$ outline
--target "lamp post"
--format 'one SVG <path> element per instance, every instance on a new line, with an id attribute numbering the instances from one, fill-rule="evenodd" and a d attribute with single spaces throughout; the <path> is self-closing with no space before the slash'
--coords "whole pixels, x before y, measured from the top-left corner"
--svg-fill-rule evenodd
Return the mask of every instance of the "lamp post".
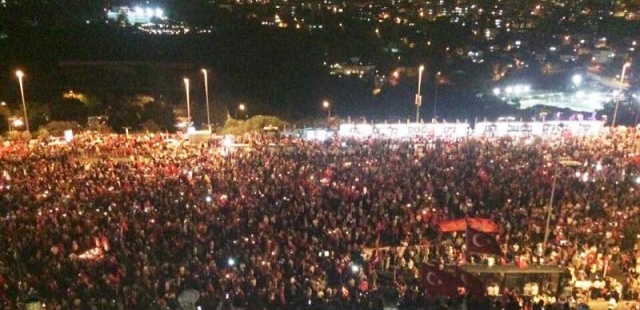
<path id="1" fill-rule="evenodd" d="M 437 102 L 438 91 L 439 77 L 441 75 L 441 71 L 436 73 L 435 82 L 434 101 L 434 105 L 433 116 L 434 120 L 436 118 Z"/>
<path id="2" fill-rule="evenodd" d="M 561 160 L 557 163 L 561 166 L 560 167 L 556 167 L 554 172 L 551 192 L 549 206 L 547 213 L 546 221 L 544 238 L 543 243 L 543 250 L 546 250 L 547 243 L 550 231 L 550 222 L 553 209 L 553 205 L 555 196 L 555 191 L 556 189 L 558 172 L 561 167 L 577 166 L 581 165 L 580 163 L 572 160 Z"/>
<path id="3" fill-rule="evenodd" d="M 206 107 L 207 115 L 207 125 L 208 123 L 209 132 L 213 131 L 212 130 L 211 125 L 210 114 L 209 99 L 208 80 L 207 70 L 205 69 L 200 70 L 202 71 L 204 75 L 205 89 Z"/>
<path id="4" fill-rule="evenodd" d="M 25 97 L 23 84 L 23 80 L 24 74 L 21 70 L 17 70 L 16 73 L 17 78 L 18 78 L 20 90 L 24 116 L 26 128 L 26 132 L 30 132 L 29 126 L 29 122 L 27 113 Z"/>
<path id="5" fill-rule="evenodd" d="M 238 110 L 242 112 L 240 113 L 245 113 L 243 112 L 247 109 L 246 108 L 245 104 L 242 103 L 238 105 Z M 236 119 L 238 119 L 238 115 L 236 110 Z"/>
<path id="6" fill-rule="evenodd" d="M 616 97 L 616 102 L 611 127 L 615 127 L 620 98 L 620 96 L 622 93 L 622 87 L 624 83 L 624 80 L 626 69 L 632 65 L 628 62 L 623 65 L 622 70 L 621 76 L 619 89 L 618 93 Z"/>
<path id="7" fill-rule="evenodd" d="M 184 78 L 183 80 L 184 80 L 186 96 L 187 110 L 187 130 L 188 130 L 191 124 L 190 109 L 190 99 L 189 82 L 190 82 L 188 78 Z"/>
<path id="8" fill-rule="evenodd" d="M 331 119 L 331 109 L 330 102 L 326 100 L 324 100 L 323 103 L 323 108 L 327 110 L 327 118 L 330 119 Z"/>
<path id="9" fill-rule="evenodd" d="M 422 64 L 419 68 L 418 88 L 415 100 L 416 110 L 416 123 L 419 123 L 421 101 L 421 88 L 422 74 L 424 70 L 424 66 Z"/>

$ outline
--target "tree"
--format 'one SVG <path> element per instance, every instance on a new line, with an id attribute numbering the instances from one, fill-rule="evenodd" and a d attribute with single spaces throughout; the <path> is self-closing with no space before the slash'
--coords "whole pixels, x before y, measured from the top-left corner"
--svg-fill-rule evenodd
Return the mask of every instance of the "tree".
<path id="1" fill-rule="evenodd" d="M 74 98 L 64 98 L 57 102 L 55 108 L 51 109 L 50 118 L 53 121 L 74 121 L 80 124 L 86 124 L 87 120 L 88 113 L 88 109 L 82 101 L 78 99 Z"/>
<path id="2" fill-rule="evenodd" d="M 616 125 L 634 126 L 638 120 L 640 109 L 640 105 L 638 102 L 631 100 L 620 100 L 618 107 Z M 609 124 L 613 123 L 613 118 L 616 102 L 612 101 L 604 105 L 603 109 L 599 111 L 599 114 L 607 115 Z"/>
<path id="3" fill-rule="evenodd" d="M 9 129 L 9 126 L 8 119 L 10 115 L 10 112 L 6 105 L 2 105 L 1 107 L 0 105 L 0 134 L 4 133 L 5 132 Z"/>
<path id="4" fill-rule="evenodd" d="M 47 123 L 50 119 L 49 108 L 47 105 L 37 102 L 32 101 L 27 104 L 27 111 L 29 120 L 30 130 L 35 131 L 41 126 Z M 23 117 L 20 109 L 20 113 L 15 114 Z"/>
<path id="5" fill-rule="evenodd" d="M 163 102 L 151 101 L 144 105 L 143 115 L 142 118 L 146 121 L 151 121 L 154 123 L 158 130 L 166 130 L 171 132 L 175 130 L 176 117 L 171 106 Z"/>
<path id="6" fill-rule="evenodd" d="M 0 134 L 6 133 L 5 132 L 9 130 L 9 125 L 7 119 L 8 118 L 4 116 L 0 116 Z"/>
<path id="7" fill-rule="evenodd" d="M 50 122 L 44 126 L 47 132 L 52 136 L 63 136 L 65 131 L 68 130 L 72 130 L 75 132 L 81 129 L 81 127 L 77 122 L 71 121 L 54 121 Z"/>
<path id="8" fill-rule="evenodd" d="M 122 132 L 124 127 L 129 127 L 135 130 L 139 130 L 142 122 L 142 115 L 143 109 L 140 107 L 127 103 L 115 109 L 111 109 L 108 114 L 108 123 L 111 128 L 118 132 Z"/>
<path id="9" fill-rule="evenodd" d="M 143 131 L 154 133 L 159 131 L 160 129 L 160 128 L 153 120 L 149 119 L 145 121 L 144 121 L 141 126 Z"/>
<path id="10" fill-rule="evenodd" d="M 287 123 L 276 117 L 272 116 L 257 115 L 245 121 L 235 119 L 228 117 L 222 130 L 222 134 L 230 134 L 239 135 L 251 132 L 255 132 L 262 131 L 266 127 L 273 126 L 282 129 Z"/>

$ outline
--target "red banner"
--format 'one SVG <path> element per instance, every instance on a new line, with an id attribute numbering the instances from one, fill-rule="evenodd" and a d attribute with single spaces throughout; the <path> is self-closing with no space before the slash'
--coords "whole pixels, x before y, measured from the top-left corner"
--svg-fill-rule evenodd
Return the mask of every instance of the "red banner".
<path id="1" fill-rule="evenodd" d="M 476 230 L 487 233 L 495 233 L 499 232 L 499 228 L 492 220 L 483 218 L 470 218 L 466 219 L 459 219 L 455 220 L 441 221 L 438 225 L 441 232 L 466 231 L 467 221 L 470 227 Z"/>

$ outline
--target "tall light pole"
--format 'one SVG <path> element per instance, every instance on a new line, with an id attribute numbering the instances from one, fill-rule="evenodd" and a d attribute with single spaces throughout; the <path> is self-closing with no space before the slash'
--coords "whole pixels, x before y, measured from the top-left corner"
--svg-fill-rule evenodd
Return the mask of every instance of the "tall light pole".
<path id="1" fill-rule="evenodd" d="M 212 129 L 211 126 L 210 113 L 209 100 L 208 81 L 208 79 L 207 70 L 205 69 L 200 70 L 202 71 L 204 75 L 205 89 L 206 104 L 207 118 L 207 122 L 210 133 Z"/>
<path id="2" fill-rule="evenodd" d="M 330 102 L 328 100 L 324 100 L 323 103 L 323 108 L 327 110 L 327 116 L 330 121 L 331 118 L 331 109 Z"/>
<path id="3" fill-rule="evenodd" d="M 17 78 L 18 78 L 20 90 L 23 109 L 24 116 L 25 120 L 26 130 L 28 132 L 30 132 L 29 126 L 29 122 L 27 113 L 25 97 L 23 84 L 23 80 L 24 74 L 21 70 L 17 70 L 16 73 Z"/>
<path id="4" fill-rule="evenodd" d="M 568 167 L 573 167 L 580 166 L 581 163 L 571 160 L 561 160 L 558 162 L 559 168 L 557 165 L 555 168 L 552 184 L 549 206 L 547 213 L 545 231 L 543 243 L 543 250 L 546 250 L 546 247 L 550 231 L 550 222 L 553 209 L 553 205 L 554 201 L 557 182 L 558 172 L 561 168 Z"/>
<path id="5" fill-rule="evenodd" d="M 191 124 L 190 109 L 190 99 L 189 82 L 190 82 L 188 78 L 184 78 L 183 80 L 184 80 L 186 96 L 187 110 L 187 130 L 188 130 Z"/>
<path id="6" fill-rule="evenodd" d="M 419 123 L 420 112 L 420 108 L 422 100 L 421 93 L 421 88 L 422 74 L 424 70 L 424 66 L 422 64 L 419 68 L 418 88 L 415 100 L 416 110 L 416 123 Z"/>
<path id="7" fill-rule="evenodd" d="M 243 114 L 244 112 L 246 109 L 246 108 L 245 104 L 242 103 L 238 105 L 238 110 L 242 112 Z M 236 112 L 236 119 L 238 119 L 237 110 Z"/>
<path id="8" fill-rule="evenodd" d="M 622 87 L 624 83 L 624 80 L 626 69 L 632 65 L 628 62 L 623 65 L 618 93 L 616 97 L 616 104 L 614 110 L 613 118 L 611 127 L 615 127 L 617 116 L 618 109 L 619 105 L 620 97 L 622 93 Z"/>
<path id="9" fill-rule="evenodd" d="M 439 77 L 441 73 L 442 72 L 438 72 L 436 73 L 435 82 L 435 86 L 434 99 L 434 103 L 433 118 L 436 118 L 437 101 L 438 91 Z"/>

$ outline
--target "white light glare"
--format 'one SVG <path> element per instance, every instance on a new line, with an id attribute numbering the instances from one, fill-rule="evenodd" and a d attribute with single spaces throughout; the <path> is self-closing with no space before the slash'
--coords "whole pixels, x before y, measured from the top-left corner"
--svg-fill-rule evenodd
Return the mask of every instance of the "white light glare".
<path id="1" fill-rule="evenodd" d="M 519 94 L 523 92 L 524 90 L 522 86 L 521 85 L 517 85 L 513 88 L 514 92 L 514 93 Z"/>
<path id="2" fill-rule="evenodd" d="M 352 272 L 357 273 L 359 272 L 359 266 L 355 265 L 352 265 L 351 268 Z"/>
<path id="3" fill-rule="evenodd" d="M 226 136 L 223 140 L 223 146 L 228 147 L 232 145 L 233 143 L 233 137 L 231 136 Z"/>
<path id="4" fill-rule="evenodd" d="M 496 96 L 500 95 L 501 91 L 499 87 L 498 89 L 497 87 L 493 89 L 493 94 Z"/>
<path id="5" fill-rule="evenodd" d="M 235 260 L 233 258 L 229 258 L 228 261 L 229 266 L 233 267 L 235 264 Z"/>
<path id="6" fill-rule="evenodd" d="M 572 81 L 575 86 L 579 86 L 582 82 L 582 76 L 578 74 L 575 74 L 574 76 L 573 74 Z"/>

